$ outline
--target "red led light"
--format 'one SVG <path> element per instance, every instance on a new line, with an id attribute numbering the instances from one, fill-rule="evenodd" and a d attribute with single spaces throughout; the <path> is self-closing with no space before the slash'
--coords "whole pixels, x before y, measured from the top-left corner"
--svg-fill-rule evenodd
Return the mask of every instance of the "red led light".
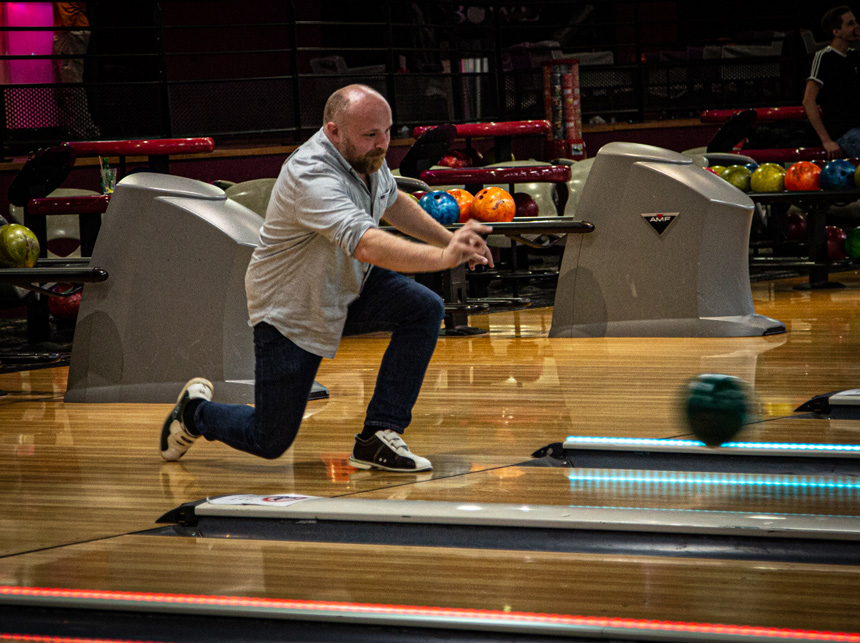
<path id="1" fill-rule="evenodd" d="M 0 641 L 17 641 L 29 643 L 144 643 L 139 641 L 108 639 L 97 639 L 73 637 L 65 637 L 21 634 L 6 634 L 0 633 Z"/>
<path id="2" fill-rule="evenodd" d="M 430 617 L 442 619 L 470 619 L 474 621 L 498 621 L 565 626 L 694 633 L 699 635 L 716 634 L 750 637 L 762 637 L 778 640 L 810 640 L 840 643 L 860 643 L 860 633 L 819 631 L 769 627 L 604 617 L 594 617 L 558 614 L 511 612 L 492 610 L 318 601 L 252 597 L 173 594 L 1 586 L 0 595 L 46 598 L 62 598 L 91 601 L 202 605 L 207 606 L 249 607 L 270 610 L 294 610 L 411 617 Z M 14 635 L 0 634 L 0 640 L 55 641 L 84 642 L 88 639 L 26 638 L 7 638 Z"/>

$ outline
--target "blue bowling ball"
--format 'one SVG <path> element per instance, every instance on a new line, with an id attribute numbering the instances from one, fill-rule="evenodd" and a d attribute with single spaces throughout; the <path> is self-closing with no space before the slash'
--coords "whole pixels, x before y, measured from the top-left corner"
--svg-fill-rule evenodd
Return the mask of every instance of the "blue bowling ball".
<path id="1" fill-rule="evenodd" d="M 826 190 L 842 190 L 855 187 L 854 181 L 855 167 L 851 162 L 845 159 L 835 159 L 827 163 L 822 170 L 820 174 L 819 181 L 821 189 Z"/>
<path id="2" fill-rule="evenodd" d="M 427 213 L 442 225 L 450 225 L 458 222 L 460 215 L 460 208 L 458 202 L 452 195 L 445 191 L 431 191 L 420 198 L 419 204 Z"/>
<path id="3" fill-rule="evenodd" d="M 747 168 L 752 172 L 759 168 L 759 164 L 754 162 L 753 162 L 743 165 Z"/>

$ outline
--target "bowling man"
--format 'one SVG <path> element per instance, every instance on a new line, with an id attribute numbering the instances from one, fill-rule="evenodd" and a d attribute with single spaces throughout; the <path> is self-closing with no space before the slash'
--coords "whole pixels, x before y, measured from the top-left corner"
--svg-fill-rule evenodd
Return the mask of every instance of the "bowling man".
<path id="1" fill-rule="evenodd" d="M 430 461 L 411 452 L 402 438 L 437 341 L 444 309 L 441 298 L 402 273 L 442 271 L 464 263 L 492 265 L 491 253 L 483 238 L 492 228 L 470 221 L 453 234 L 426 214 L 413 199 L 399 191 L 384 158 L 390 142 L 391 110 L 384 97 L 368 86 L 351 85 L 334 92 L 325 105 L 323 127 L 285 161 L 273 190 L 257 247 L 246 271 L 246 292 L 255 345 L 255 407 L 214 403 L 212 383 L 200 377 L 187 382 L 162 428 L 160 449 L 163 459 L 175 462 L 201 436 L 267 459 L 279 458 L 295 440 L 321 358 L 334 358 L 342 337 L 382 331 L 391 332 L 362 428 L 357 428 L 350 464 L 358 468 L 410 472 L 432 469 Z M 382 218 L 402 233 L 426 243 L 414 242 L 379 229 Z"/>
<path id="2" fill-rule="evenodd" d="M 807 118 L 820 139 L 829 159 L 860 156 L 860 54 L 849 47 L 860 39 L 860 29 L 854 15 L 847 6 L 839 6 L 826 12 L 821 20 L 822 29 L 831 40 L 829 45 L 815 54 L 802 102 Z"/>

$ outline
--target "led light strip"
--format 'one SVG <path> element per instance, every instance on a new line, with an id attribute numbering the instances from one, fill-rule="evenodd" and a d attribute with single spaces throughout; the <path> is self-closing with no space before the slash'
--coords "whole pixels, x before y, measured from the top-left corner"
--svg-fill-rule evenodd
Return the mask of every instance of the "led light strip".
<path id="1" fill-rule="evenodd" d="M 690 473 L 680 472 L 636 471 L 632 470 L 614 473 L 609 470 L 572 469 L 567 478 L 573 482 L 602 482 L 613 483 L 664 484 L 740 487 L 758 487 L 827 490 L 860 490 L 860 479 L 844 478 L 831 478 L 816 476 L 745 476 L 741 474 L 730 476 L 718 473 L 712 474 L 701 472 Z"/>
<path id="2" fill-rule="evenodd" d="M 60 636 L 4 633 L 0 632 L 0 641 L 11 641 L 27 643 L 143 643 L 137 640 L 123 639 L 82 638 L 78 637 Z M 155 643 L 149 641 L 146 643 Z"/>
<path id="3" fill-rule="evenodd" d="M 21 604 L 40 602 L 63 600 L 63 606 L 96 609 L 127 609 L 131 606 L 156 612 L 159 606 L 169 607 L 171 613 L 177 613 L 176 605 L 235 609 L 221 614 L 232 616 L 283 618 L 309 618 L 314 614 L 317 621 L 325 613 L 343 623 L 345 616 L 351 615 L 370 624 L 379 624 L 380 619 L 396 619 L 399 625 L 454 627 L 475 630 L 513 630 L 517 626 L 556 632 L 577 633 L 602 638 L 640 632 L 686 633 L 696 635 L 688 640 L 698 640 L 703 635 L 716 636 L 721 640 L 758 638 L 771 640 L 822 641 L 841 643 L 860 643 L 860 633 L 823 631 L 660 620 L 582 616 L 489 610 L 298 600 L 228 596 L 217 596 L 24 587 L 0 586 L 0 597 L 18 599 Z M 0 633 L 0 640 L 21 640 L 20 635 Z M 59 641 L 81 643 L 95 639 L 63 638 Z M 56 637 L 30 638 L 34 641 L 58 641 Z"/>
<path id="4" fill-rule="evenodd" d="M 644 447 L 706 447 L 703 442 L 695 440 L 631 438 L 615 437 L 600 437 L 568 436 L 565 442 L 583 445 L 629 446 Z M 860 454 L 860 445 L 850 444 L 782 443 L 756 442 L 726 442 L 720 448 L 748 449 L 801 451 L 818 452 L 848 452 Z"/>

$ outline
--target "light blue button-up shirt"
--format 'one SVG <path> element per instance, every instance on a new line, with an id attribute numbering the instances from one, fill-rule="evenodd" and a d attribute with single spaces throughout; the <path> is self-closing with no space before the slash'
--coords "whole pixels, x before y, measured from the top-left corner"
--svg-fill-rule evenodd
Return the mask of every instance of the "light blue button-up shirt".
<path id="1" fill-rule="evenodd" d="M 320 129 L 311 139 L 296 150 L 284 163 L 274 187 L 260 234 L 260 244 L 255 250 L 246 273 L 246 291 L 251 325 L 266 321 L 303 349 L 326 358 L 335 357 L 345 324 L 348 306 L 359 296 L 363 282 L 371 266 L 354 258 L 353 254 L 363 234 L 370 228 L 377 227 L 384 213 L 397 199 L 396 182 L 386 164 L 377 172 L 370 175 L 370 189 Z"/>

